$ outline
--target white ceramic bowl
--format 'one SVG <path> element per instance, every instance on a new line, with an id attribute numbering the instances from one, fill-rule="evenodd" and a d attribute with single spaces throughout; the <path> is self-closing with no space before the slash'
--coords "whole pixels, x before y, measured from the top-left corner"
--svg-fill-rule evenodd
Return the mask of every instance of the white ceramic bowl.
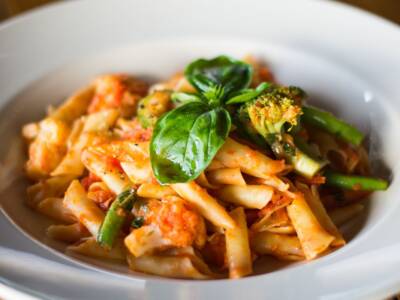
<path id="1" fill-rule="evenodd" d="M 128 277 L 119 281 L 145 285 L 147 297 L 181 299 L 191 296 L 199 298 L 265 298 L 290 299 L 296 297 L 302 299 L 343 297 L 353 299 L 388 294 L 400 288 L 400 235 L 396 234 L 400 226 L 400 205 L 398 149 L 400 143 L 397 138 L 400 127 L 400 91 L 398 87 L 400 75 L 400 31 L 398 27 L 378 18 L 348 7 L 325 1 L 286 1 L 272 2 L 252 0 L 194 1 L 181 0 L 159 1 L 136 0 L 132 1 L 75 1 L 47 7 L 4 23 L 0 28 L 0 134 L 3 143 L 0 150 L 1 172 L 1 207 L 4 214 L 29 237 L 47 247 L 42 250 L 45 258 L 49 250 L 62 255 L 65 245 L 45 238 L 45 229 L 51 222 L 33 212 L 23 205 L 26 184 L 22 172 L 24 157 L 19 135 L 22 124 L 41 118 L 48 104 L 55 104 L 99 74 L 110 72 L 127 72 L 154 80 L 165 78 L 195 57 L 225 54 L 240 57 L 246 54 L 253 54 L 267 62 L 280 82 L 301 86 L 308 92 L 312 103 L 326 108 L 357 125 L 370 137 L 370 154 L 376 173 L 390 176 L 392 182 L 388 191 L 375 193 L 369 202 L 365 214 L 344 229 L 349 242 L 345 247 L 327 256 L 311 262 L 298 264 L 273 272 L 280 264 L 267 260 L 257 268 L 258 273 L 269 273 L 233 281 L 224 280 L 201 282 L 161 279 L 126 271 L 126 267 L 80 257 L 78 261 L 90 266 Z M 0 240 L 0 246 L 13 248 L 12 235 Z M 66 256 L 60 262 L 68 264 Z M 54 285 L 53 295 L 57 295 L 57 289 Z M 64 276 L 61 267 L 58 276 Z"/>

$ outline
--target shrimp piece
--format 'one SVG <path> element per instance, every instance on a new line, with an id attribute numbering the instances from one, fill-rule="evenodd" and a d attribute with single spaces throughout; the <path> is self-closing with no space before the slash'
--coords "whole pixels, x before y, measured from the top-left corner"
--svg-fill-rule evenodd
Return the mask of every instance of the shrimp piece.
<path id="1" fill-rule="evenodd" d="M 196 212 L 182 199 L 176 196 L 167 196 L 161 201 L 154 199 L 147 201 L 146 205 L 142 206 L 135 215 L 142 216 L 145 220 L 145 224 L 155 224 L 160 230 L 162 237 L 169 241 L 171 247 L 184 247 L 194 245 L 198 248 L 202 248 L 206 241 L 206 231 L 204 219 Z"/>
<path id="2" fill-rule="evenodd" d="M 33 179 L 39 179 L 48 176 L 57 166 L 65 155 L 67 149 L 66 142 L 70 131 L 68 126 L 62 121 L 51 118 L 48 118 L 40 122 L 38 133 L 34 141 L 29 145 L 29 159 L 26 165 L 26 170 L 29 177 Z"/>
<path id="3" fill-rule="evenodd" d="M 94 81 L 95 93 L 91 103 L 88 108 L 88 113 L 93 113 L 105 109 L 119 108 L 121 116 L 131 116 L 135 113 L 138 100 L 142 98 L 147 93 L 148 85 L 142 81 L 125 75 L 105 75 L 98 78 Z"/>

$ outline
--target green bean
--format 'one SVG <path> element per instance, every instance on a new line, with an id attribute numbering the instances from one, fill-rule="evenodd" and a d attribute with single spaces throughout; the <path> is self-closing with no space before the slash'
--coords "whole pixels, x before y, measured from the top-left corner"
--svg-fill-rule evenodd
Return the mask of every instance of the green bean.
<path id="1" fill-rule="evenodd" d="M 307 106 L 308 107 L 303 106 L 303 111 L 302 120 L 307 123 L 314 126 L 322 129 L 352 144 L 357 146 L 361 144 L 362 140 L 364 139 L 364 135 L 356 128 L 335 117 L 335 116 L 328 112 L 320 110 L 316 108 Z"/>
<path id="2" fill-rule="evenodd" d="M 347 175 L 336 173 L 331 171 L 327 171 L 324 175 L 326 178 L 326 185 L 334 186 L 345 189 L 354 190 L 372 191 L 377 190 L 386 190 L 388 187 L 388 181 L 381 179 L 372 177 L 362 176 Z"/>
<path id="3" fill-rule="evenodd" d="M 113 244 L 115 239 L 119 233 L 122 226 L 128 214 L 132 208 L 134 202 L 136 198 L 136 192 L 132 189 L 128 189 L 118 195 L 108 210 L 97 236 L 97 240 L 99 244 L 106 248 L 110 249 Z"/>

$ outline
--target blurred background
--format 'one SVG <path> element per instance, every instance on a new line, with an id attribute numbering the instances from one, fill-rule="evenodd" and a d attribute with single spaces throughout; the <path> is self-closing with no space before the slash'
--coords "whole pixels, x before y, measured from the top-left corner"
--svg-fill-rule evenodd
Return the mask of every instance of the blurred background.
<path id="1" fill-rule="evenodd" d="M 400 0 L 335 0 L 337 1 L 349 4 L 358 7 L 376 14 L 399 24 L 400 24 Z M 22 12 L 47 3 L 60 1 L 62 0 L 0 0 L 0 21 L 18 14 Z"/>

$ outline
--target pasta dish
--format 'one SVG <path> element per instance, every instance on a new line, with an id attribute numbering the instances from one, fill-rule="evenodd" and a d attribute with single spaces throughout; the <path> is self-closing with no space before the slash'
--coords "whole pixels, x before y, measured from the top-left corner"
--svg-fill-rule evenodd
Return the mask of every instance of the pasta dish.
<path id="1" fill-rule="evenodd" d="M 67 99 L 59 107 L 50 107 L 42 120 L 27 124 L 22 129 L 22 135 L 27 144 L 28 159 L 25 167 L 27 176 L 32 182 L 27 191 L 27 202 L 30 207 L 57 222 L 47 228 L 46 236 L 68 244 L 67 252 L 126 263 L 134 271 L 167 277 L 197 279 L 240 278 L 251 274 L 260 257 L 266 255 L 289 261 L 313 260 L 347 244 L 339 228 L 363 209 L 362 201 L 374 191 L 387 189 L 388 181 L 371 176 L 363 132 L 328 112 L 307 104 L 307 94 L 301 88 L 279 84 L 266 65 L 250 56 L 240 61 L 224 55 L 210 59 L 198 59 L 167 80 L 151 85 L 135 77 L 121 74 L 102 75 Z"/>

